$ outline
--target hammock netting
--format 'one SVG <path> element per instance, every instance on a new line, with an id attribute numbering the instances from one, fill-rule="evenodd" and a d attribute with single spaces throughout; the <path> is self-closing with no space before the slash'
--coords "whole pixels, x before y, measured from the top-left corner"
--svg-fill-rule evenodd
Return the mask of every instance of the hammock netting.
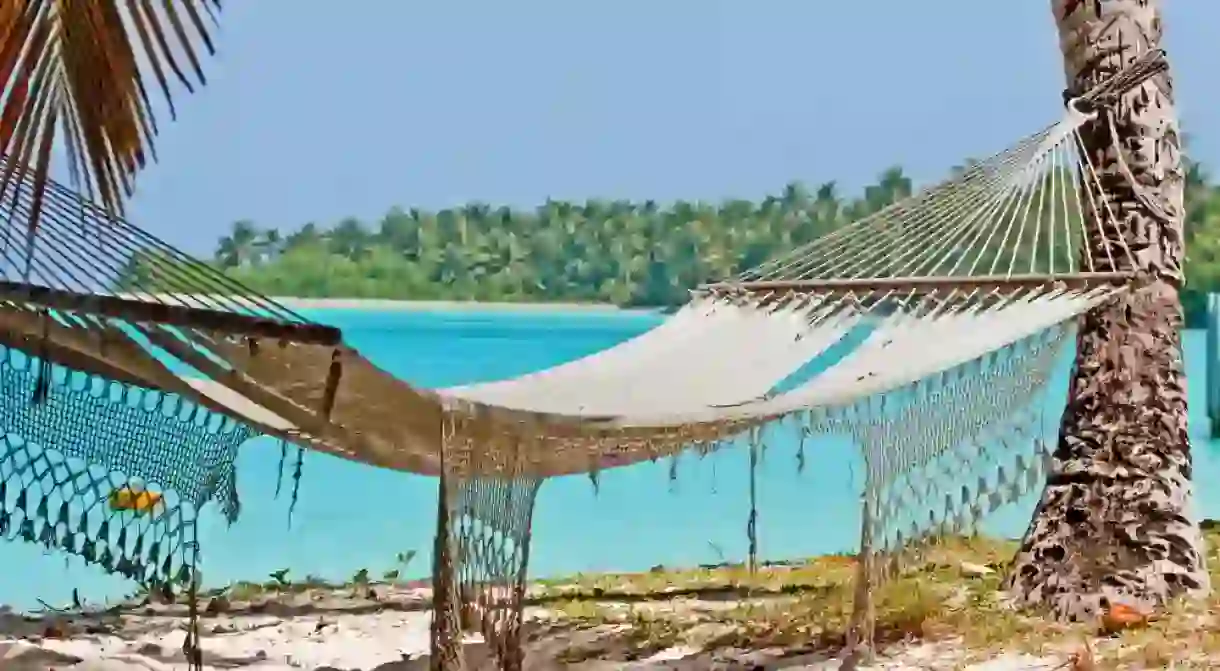
<path id="1" fill-rule="evenodd" d="M 4 432 L 0 445 L 0 531 L 17 534 L 24 540 L 64 550 L 145 585 L 189 582 L 196 515 L 205 503 L 216 501 L 227 520 L 236 520 L 239 510 L 234 468 L 238 447 L 256 433 L 246 424 L 212 412 L 172 394 L 128 385 L 56 366 L 44 367 L 41 361 L 0 346 L 0 417 Z M 147 514 L 111 510 L 109 494 L 135 483 L 143 490 L 163 494 L 158 512 Z M 40 388 L 46 388 L 42 398 L 33 398 Z"/>
<path id="2" fill-rule="evenodd" d="M 462 669 L 461 631 L 481 631 L 501 669 L 521 669 L 522 607 L 534 501 L 543 479 L 674 456 L 686 450 L 722 450 L 748 436 L 755 455 L 767 425 L 789 423 L 805 440 L 833 434 L 850 436 L 866 461 L 861 597 L 911 550 L 936 535 L 965 530 L 1041 481 L 1045 452 L 1038 422 L 1051 375 L 1079 315 L 1130 289 L 1132 260 L 1078 131 L 1096 116 L 1091 107 L 1132 86 L 1129 72 L 1070 105 L 1063 120 L 899 203 L 728 281 L 699 288 L 686 306 L 659 327 L 609 350 L 516 379 L 428 391 L 395 378 L 343 342 L 340 330 L 307 320 L 58 186 L 49 188 L 36 234 L 27 227 L 33 192 L 28 175 L 9 185 L 0 236 L 0 336 L 4 441 L 0 461 L 0 529 L 10 536 L 61 549 L 150 586 L 198 589 L 195 519 L 213 501 L 231 521 L 239 512 L 233 463 L 240 443 L 258 434 L 380 467 L 439 476 L 437 540 L 434 555 L 433 668 Z M 135 484 L 162 497 L 154 511 L 116 510 L 111 495 Z M 201 664 L 192 607 L 193 665 Z"/>
<path id="3" fill-rule="evenodd" d="M 508 470 L 480 478 L 469 473 L 484 471 L 483 464 L 466 462 L 461 469 L 444 467 L 438 494 L 441 500 L 434 560 L 437 564 L 434 596 L 433 651 L 446 657 L 446 668 L 461 668 L 460 648 L 454 645 L 464 631 L 481 632 L 493 655 L 506 668 L 521 668 L 524 663 L 521 647 L 522 612 L 533 510 L 541 479 L 530 473 L 521 448 L 505 446 L 505 459 L 498 461 L 499 467 L 509 464 Z M 442 429 L 442 457 L 447 463 L 480 454 L 460 424 L 449 420 Z"/>
<path id="4" fill-rule="evenodd" d="M 84 562 L 132 580 L 154 594 L 195 593 L 199 554 L 196 524 L 203 505 L 214 500 L 230 522 L 240 512 L 234 473 L 238 447 L 256 432 L 249 426 L 174 395 L 72 370 L 8 347 L 0 348 L 0 534 L 9 540 L 20 540 L 81 558 Z M 148 510 L 123 510 L 110 505 L 113 494 L 122 491 L 159 493 L 160 500 Z"/>
<path id="5" fill-rule="evenodd" d="M 892 392 L 866 402 L 848 419 L 825 417 L 828 425 L 844 424 L 864 453 L 867 473 L 865 490 L 873 516 L 871 534 L 877 551 L 900 552 L 930 533 L 969 533 L 987 515 L 1041 484 L 1042 468 L 1049 455 L 1042 441 L 1048 379 L 1059 363 L 1072 330 L 1062 325 L 913 386 L 902 394 Z"/>

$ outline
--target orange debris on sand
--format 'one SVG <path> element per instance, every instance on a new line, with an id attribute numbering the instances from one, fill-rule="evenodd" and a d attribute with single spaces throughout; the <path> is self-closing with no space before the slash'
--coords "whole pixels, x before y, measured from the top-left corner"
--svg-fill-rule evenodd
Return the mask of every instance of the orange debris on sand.
<path id="1" fill-rule="evenodd" d="M 1109 605 L 1103 613 L 1101 621 L 1103 631 L 1108 634 L 1112 634 L 1121 631 L 1146 625 L 1150 617 L 1145 613 L 1131 606 L 1119 603 Z"/>

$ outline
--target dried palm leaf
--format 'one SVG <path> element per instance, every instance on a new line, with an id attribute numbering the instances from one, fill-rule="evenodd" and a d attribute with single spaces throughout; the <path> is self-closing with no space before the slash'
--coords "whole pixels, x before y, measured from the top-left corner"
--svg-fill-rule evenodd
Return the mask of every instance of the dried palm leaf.
<path id="1" fill-rule="evenodd" d="M 173 119 L 175 112 L 171 76 L 188 91 L 206 83 L 199 59 L 199 46 L 214 54 L 211 32 L 222 0 L 0 0 L 0 156 L 0 200 L 6 208 L 15 207 L 19 197 L 29 198 L 31 230 L 37 226 L 57 138 L 64 142 L 68 172 L 73 184 L 116 215 L 121 214 L 124 200 L 132 194 L 135 174 L 146 165 L 146 152 L 155 160 L 153 141 L 158 129 L 146 83 L 149 74 L 157 83 Z"/>

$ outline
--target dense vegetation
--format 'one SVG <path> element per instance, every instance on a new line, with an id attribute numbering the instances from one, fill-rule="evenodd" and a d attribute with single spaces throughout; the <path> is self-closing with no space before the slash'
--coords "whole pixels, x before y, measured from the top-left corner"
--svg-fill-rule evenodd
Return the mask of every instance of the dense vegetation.
<path id="1" fill-rule="evenodd" d="M 669 306 L 685 301 L 687 290 L 704 281 L 725 278 L 908 195 L 913 185 L 900 169 L 890 169 L 855 199 L 842 199 L 831 182 L 811 192 L 797 182 L 760 201 L 730 200 L 719 204 L 681 201 L 670 203 L 589 200 L 582 203 L 551 201 L 529 212 L 477 203 L 437 212 L 395 208 L 373 224 L 349 218 L 328 229 L 310 223 L 288 234 L 239 221 L 219 243 L 212 262 L 232 277 L 265 295 L 435 300 L 607 302 L 625 306 Z M 1203 292 L 1220 290 L 1220 187 L 1212 186 L 1201 168 L 1192 164 L 1188 176 L 1188 313 L 1197 318 Z"/>

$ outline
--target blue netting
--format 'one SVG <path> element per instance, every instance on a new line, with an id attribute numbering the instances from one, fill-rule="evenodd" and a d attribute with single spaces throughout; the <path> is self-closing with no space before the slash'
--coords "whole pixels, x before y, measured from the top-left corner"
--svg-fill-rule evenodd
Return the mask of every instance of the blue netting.
<path id="1" fill-rule="evenodd" d="M 41 361 L 0 345 L 0 536 L 68 552 L 100 567 L 150 586 L 187 583 L 196 562 L 195 525 L 200 508 L 214 499 L 231 522 L 240 510 L 235 482 L 235 462 L 239 445 L 256 434 L 249 426 L 210 411 L 176 395 L 116 382 L 58 366 L 50 366 L 46 397 L 36 400 Z M 149 511 L 116 510 L 109 501 L 112 493 L 123 488 L 160 494 L 160 502 Z"/>

